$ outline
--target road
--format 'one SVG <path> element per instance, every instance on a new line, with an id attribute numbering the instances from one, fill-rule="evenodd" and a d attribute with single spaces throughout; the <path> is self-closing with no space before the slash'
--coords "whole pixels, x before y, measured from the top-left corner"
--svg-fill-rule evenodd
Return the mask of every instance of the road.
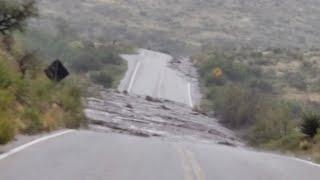
<path id="1" fill-rule="evenodd" d="M 169 142 L 158 139 L 151 139 L 115 134 L 108 134 L 85 131 L 76 131 L 56 138 L 45 141 L 34 145 L 18 153 L 1 160 L 0 163 L 0 180 L 7 180 L 113 180 L 225 180 L 318 180 L 320 176 L 319 167 L 281 156 L 259 153 L 238 148 L 233 148 L 225 146 L 202 144 L 191 144 L 179 142 Z"/>
<path id="2" fill-rule="evenodd" d="M 180 140 L 176 141 L 157 138 L 143 138 L 113 133 L 102 133 L 90 131 L 78 130 L 40 140 L 0 156 L 0 180 L 114 180 L 320 180 L 320 166 L 309 162 L 289 157 L 266 153 L 258 152 L 241 147 L 233 147 L 209 143 L 199 143 Z M 169 56 L 158 53 L 159 57 L 152 52 L 143 51 L 139 55 L 129 57 L 136 62 L 129 64 L 129 70 L 120 88 L 127 89 L 130 93 L 154 95 L 190 105 L 188 82 L 174 72 L 173 78 L 167 77 L 166 72 L 171 72 L 161 60 L 163 58 L 165 63 L 169 61 Z M 144 53 L 151 53 L 156 56 L 152 58 Z M 151 65 L 153 61 L 158 65 Z M 175 80 L 180 81 L 174 84 Z"/>
<path id="3" fill-rule="evenodd" d="M 192 95 L 192 88 L 191 84 L 186 80 L 176 71 L 168 67 L 169 62 L 173 59 L 171 56 L 161 53 L 147 50 L 143 49 L 138 50 L 139 53 L 134 55 L 122 55 L 122 57 L 128 61 L 129 70 L 125 76 L 119 88 L 120 91 L 126 90 L 130 93 L 141 95 L 148 95 L 154 97 L 166 99 L 186 104 L 193 106 Z"/>

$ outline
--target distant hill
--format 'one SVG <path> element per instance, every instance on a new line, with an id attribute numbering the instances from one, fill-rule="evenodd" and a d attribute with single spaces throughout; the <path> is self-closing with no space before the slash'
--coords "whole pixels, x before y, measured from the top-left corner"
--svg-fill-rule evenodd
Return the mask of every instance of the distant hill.
<path id="1" fill-rule="evenodd" d="M 39 0 L 41 14 L 45 16 L 40 21 L 32 24 L 45 28 L 49 21 L 55 20 L 61 21 L 65 20 L 74 29 L 78 30 L 85 37 L 99 39 L 126 41 L 130 41 L 144 47 L 164 51 L 180 53 L 192 53 L 208 45 L 220 46 L 226 48 L 241 46 L 262 47 L 260 48 L 273 47 L 309 48 L 319 46 L 320 42 L 320 1 L 316 0 L 252 0 L 248 1 L 244 0 L 54 0 Z"/>

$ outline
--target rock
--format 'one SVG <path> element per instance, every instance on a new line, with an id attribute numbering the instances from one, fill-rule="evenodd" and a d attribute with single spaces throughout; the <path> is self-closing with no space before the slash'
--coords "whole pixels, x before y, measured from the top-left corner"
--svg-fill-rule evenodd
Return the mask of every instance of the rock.
<path id="1" fill-rule="evenodd" d="M 218 144 L 227 146 L 236 147 L 236 145 L 230 142 L 226 141 L 222 141 L 218 142 Z"/>
<path id="2" fill-rule="evenodd" d="M 161 102 L 159 99 L 151 97 L 152 96 L 146 96 L 145 100 L 152 102 Z"/>
<path id="3" fill-rule="evenodd" d="M 128 103 L 126 106 L 128 108 L 133 109 L 133 106 L 132 105 Z"/>
<path id="4" fill-rule="evenodd" d="M 161 108 L 165 110 L 172 110 L 169 108 L 164 105 L 162 105 Z"/>

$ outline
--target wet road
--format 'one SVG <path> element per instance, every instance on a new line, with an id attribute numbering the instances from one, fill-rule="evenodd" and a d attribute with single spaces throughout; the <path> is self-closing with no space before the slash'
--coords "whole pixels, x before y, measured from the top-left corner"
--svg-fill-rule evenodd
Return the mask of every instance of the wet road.
<path id="1" fill-rule="evenodd" d="M 74 131 L 58 137 L 39 142 L 21 151 L 0 160 L 0 180 L 7 180 L 123 180 L 320 180 L 320 167 L 314 164 L 288 157 L 256 152 L 242 148 L 219 145 L 212 143 L 204 143 L 195 141 L 173 140 L 158 138 L 144 138 L 112 133 L 101 133 L 90 131 Z M 119 88 L 136 94 L 156 96 L 191 105 L 188 90 L 188 82 L 166 66 L 166 62 L 170 61 L 170 56 L 153 52 L 142 50 L 140 55 L 134 56 L 127 56 L 130 67 L 126 77 Z"/>
<path id="2" fill-rule="evenodd" d="M 296 160 L 280 156 L 254 152 L 243 149 L 211 144 L 192 144 L 180 142 L 176 142 L 164 141 L 157 138 L 142 138 L 124 135 L 99 133 L 88 131 L 75 131 L 59 137 L 36 144 L 18 153 L 1 160 L 0 163 L 0 180 L 7 180 L 113 180 L 226 180 L 318 180 L 320 176 L 319 167 L 300 162 Z"/>
<path id="3" fill-rule="evenodd" d="M 122 55 L 122 57 L 128 61 L 129 71 L 128 71 L 119 88 L 120 91 L 126 90 L 130 93 L 141 95 L 148 95 L 154 97 L 172 100 L 178 102 L 193 106 L 194 104 L 192 96 L 193 90 L 192 84 L 182 77 L 182 75 L 168 66 L 170 61 L 173 60 L 171 56 L 161 53 L 147 50 L 143 49 L 140 49 L 138 54 L 134 55 Z"/>

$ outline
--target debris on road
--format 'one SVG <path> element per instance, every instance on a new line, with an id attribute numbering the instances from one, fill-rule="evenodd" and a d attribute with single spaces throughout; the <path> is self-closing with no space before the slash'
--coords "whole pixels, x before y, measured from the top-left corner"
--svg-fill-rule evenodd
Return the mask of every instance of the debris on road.
<path id="1" fill-rule="evenodd" d="M 146 96 L 146 100 L 152 102 L 156 102 L 160 103 L 162 101 L 156 98 L 154 98 L 150 96 Z"/>
<path id="2" fill-rule="evenodd" d="M 223 142 L 239 146 L 242 145 L 241 141 L 231 131 L 219 124 L 217 120 L 208 117 L 200 113 L 195 113 L 193 109 L 183 104 L 155 98 L 148 96 L 144 98 L 139 96 L 132 95 L 128 96 L 122 93 L 118 93 L 112 90 L 103 90 L 100 98 L 87 98 L 87 107 L 85 111 L 87 117 L 89 118 L 92 125 L 108 128 L 115 132 L 145 137 L 160 137 L 181 140 L 188 140 L 210 142 L 218 143 Z"/>

